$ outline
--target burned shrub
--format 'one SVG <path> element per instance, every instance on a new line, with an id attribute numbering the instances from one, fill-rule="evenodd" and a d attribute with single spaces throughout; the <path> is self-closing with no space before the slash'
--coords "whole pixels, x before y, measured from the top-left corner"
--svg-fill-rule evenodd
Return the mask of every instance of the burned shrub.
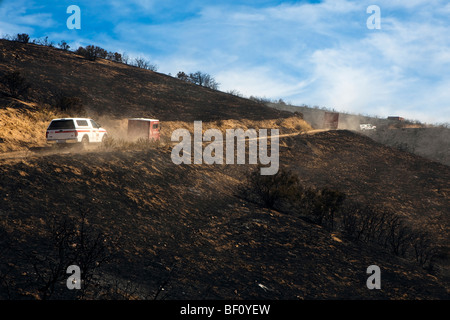
<path id="1" fill-rule="evenodd" d="M 29 249 L 20 251 L 20 255 L 23 259 L 25 267 L 31 271 L 27 273 L 25 286 L 30 294 L 39 299 L 64 299 L 75 294 L 77 298 L 82 299 L 97 294 L 93 290 L 98 291 L 97 275 L 101 266 L 112 259 L 110 244 L 115 241 L 105 234 L 97 230 L 88 223 L 89 211 L 82 209 L 78 217 L 73 218 L 50 215 L 44 219 L 45 224 L 41 234 L 42 238 L 36 241 Z M 72 265 L 80 267 L 82 284 L 80 290 L 71 291 L 67 290 L 66 281 L 68 277 L 67 268 Z"/>
<path id="2" fill-rule="evenodd" d="M 339 219 L 341 231 L 348 237 L 356 241 L 369 242 L 374 242 L 382 243 L 386 237 L 386 226 L 388 222 L 388 218 L 393 214 L 386 210 L 377 209 L 369 205 L 357 203 L 352 203 L 346 202 L 340 213 Z"/>
<path id="3" fill-rule="evenodd" d="M 433 261 L 436 255 L 437 251 L 436 241 L 433 240 L 429 232 L 412 227 L 406 220 L 394 212 L 385 208 L 378 208 L 368 205 L 347 202 L 342 208 L 339 213 L 338 220 L 340 230 L 345 236 L 351 240 L 366 243 L 370 243 L 378 245 L 384 248 L 394 255 L 408 258 L 416 261 L 419 265 L 428 270 L 433 270 Z"/>
<path id="4" fill-rule="evenodd" d="M 436 244 L 437 241 L 433 238 L 430 232 L 426 231 L 422 231 L 416 230 L 412 239 L 412 245 L 414 257 L 417 263 L 423 268 L 430 272 L 434 270 L 434 261 L 438 254 L 438 248 Z"/>
<path id="5" fill-rule="evenodd" d="M 64 51 L 68 51 L 70 49 L 70 45 L 68 45 L 68 43 L 66 41 L 62 40 L 58 45 L 60 49 Z"/>
<path id="6" fill-rule="evenodd" d="M 137 58 L 135 58 L 133 65 L 139 68 L 148 70 L 153 71 L 157 71 L 157 67 L 158 68 L 156 65 L 149 63 L 151 62 L 141 57 Z"/>
<path id="7" fill-rule="evenodd" d="M 57 99 L 56 106 L 59 110 L 64 111 L 68 111 L 81 108 L 83 104 L 80 98 L 73 96 L 59 96 Z"/>
<path id="8" fill-rule="evenodd" d="M 117 52 L 108 52 L 106 59 L 110 60 L 115 62 L 124 63 L 124 58 L 123 60 L 122 54 L 121 54 Z"/>
<path id="9" fill-rule="evenodd" d="M 4 74 L 0 79 L 0 80 L 4 88 L 3 93 L 8 96 L 15 98 L 17 98 L 21 96 L 25 96 L 31 86 L 27 81 L 21 74 L 20 71 L 14 71 Z"/>
<path id="10" fill-rule="evenodd" d="M 54 100 L 54 106 L 59 110 L 67 113 L 74 116 L 82 116 L 86 115 L 86 110 L 84 106 L 83 101 L 79 97 L 71 95 L 66 95 L 60 92 L 55 95 Z"/>
<path id="11" fill-rule="evenodd" d="M 293 173 L 284 169 L 280 169 L 278 173 L 274 175 L 261 175 L 259 169 L 250 173 L 248 177 L 248 183 L 243 191 L 246 197 L 271 209 L 279 208 L 293 202 L 302 190 L 302 187 L 300 186 L 298 177 Z"/>
<path id="12" fill-rule="evenodd" d="M 301 185 L 299 177 L 295 173 L 281 168 L 278 174 L 272 175 L 264 176 L 257 170 L 249 174 L 243 194 L 249 199 L 263 205 L 268 208 L 275 209 L 285 213 L 296 214 L 314 223 L 333 229 L 335 217 L 345 198 L 345 194 L 338 191 L 326 188 L 316 190 L 311 188 L 306 188 Z"/>
<path id="13" fill-rule="evenodd" d="M 15 38 L 13 39 L 16 41 L 23 43 L 28 43 L 30 39 L 29 35 L 25 33 L 21 33 L 23 34 L 17 34 Z"/>
<path id="14" fill-rule="evenodd" d="M 327 188 L 317 190 L 311 189 L 305 190 L 301 195 L 298 208 L 299 212 L 317 224 L 332 230 L 334 229 L 334 225 L 335 217 L 341 206 L 345 198 L 345 194 L 338 191 Z"/>
<path id="15" fill-rule="evenodd" d="M 87 59 L 91 61 L 95 61 L 98 58 L 106 58 L 108 54 L 108 52 L 104 49 L 97 46 L 89 45 L 85 47 L 80 47 L 74 52 L 77 54 L 82 56 Z"/>
<path id="16" fill-rule="evenodd" d="M 256 170 L 250 173 L 240 192 L 246 199 L 275 210 L 289 214 L 295 214 L 303 219 L 322 226 L 329 231 L 340 231 L 349 241 L 367 243 L 383 248 L 391 254 L 413 260 L 429 271 L 433 269 L 433 265 L 437 252 L 436 241 L 433 240 L 428 232 L 414 228 L 403 218 L 394 212 L 384 207 L 376 207 L 349 200 L 344 193 L 328 188 L 316 189 L 303 187 L 298 176 L 290 171 L 281 168 L 277 174 L 270 176 L 260 175 L 260 171 Z"/>

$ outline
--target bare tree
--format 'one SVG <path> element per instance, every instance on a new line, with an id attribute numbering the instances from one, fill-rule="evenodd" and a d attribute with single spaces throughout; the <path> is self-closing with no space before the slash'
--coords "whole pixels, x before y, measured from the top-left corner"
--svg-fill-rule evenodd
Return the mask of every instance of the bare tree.
<path id="1" fill-rule="evenodd" d="M 74 52 L 77 54 L 81 55 L 87 59 L 91 61 L 95 61 L 98 58 L 106 58 L 108 54 L 108 52 L 104 49 L 100 47 L 91 45 L 89 45 L 85 47 L 80 47 Z"/>
<path id="2" fill-rule="evenodd" d="M 62 40 L 58 45 L 60 49 L 62 49 L 63 51 L 67 51 L 71 48 L 70 47 L 67 43 L 66 41 Z"/>
<path id="3" fill-rule="evenodd" d="M 188 82 L 189 82 L 189 77 L 185 72 L 181 71 L 177 73 L 177 78 L 183 81 Z"/>
<path id="4" fill-rule="evenodd" d="M 129 61 L 129 57 L 125 52 L 121 54 L 121 58 L 122 62 L 123 63 L 127 65 L 128 65 Z"/>
<path id="5" fill-rule="evenodd" d="M 155 71 L 157 70 L 157 66 L 152 64 L 147 60 L 141 57 L 137 57 L 139 58 L 135 58 L 134 66 L 136 66 L 136 67 L 148 70 Z"/>
<path id="6" fill-rule="evenodd" d="M 51 47 L 55 46 L 53 42 L 48 40 L 48 36 L 45 37 L 41 39 L 33 40 L 33 43 L 37 43 L 35 44 Z"/>
<path id="7" fill-rule="evenodd" d="M 34 272 L 29 274 L 28 282 L 31 287 L 37 289 L 37 293 L 41 299 L 46 300 L 50 298 L 54 293 L 56 288 L 56 284 L 61 281 L 66 277 L 66 268 L 75 263 L 75 257 L 71 248 L 74 242 L 73 226 L 68 220 L 60 221 L 54 216 L 49 227 L 48 241 L 46 246 L 41 245 L 30 253 L 25 253 L 27 259 L 32 266 Z"/>
<path id="8" fill-rule="evenodd" d="M 76 263 L 80 268 L 83 279 L 84 286 L 81 292 L 82 296 L 86 295 L 90 286 L 95 283 L 94 278 L 95 273 L 102 265 L 110 260 L 112 256 L 108 250 L 107 242 L 112 242 L 112 239 L 100 232 L 97 232 L 90 227 L 88 223 L 88 218 L 89 210 L 85 209 L 80 212 L 80 220 L 76 228 L 75 241 L 76 245 L 74 251 Z"/>
<path id="9" fill-rule="evenodd" d="M 177 78 L 181 80 L 201 86 L 209 88 L 214 90 L 218 90 L 219 86 L 219 83 L 210 75 L 209 74 L 198 71 L 194 73 L 186 74 L 185 72 L 181 71 L 177 73 Z"/>
<path id="10" fill-rule="evenodd" d="M 192 83 L 212 89 L 217 90 L 219 87 L 219 85 L 212 76 L 206 73 L 200 72 L 202 71 L 197 71 L 197 72 L 189 74 L 189 79 Z"/>
<path id="11" fill-rule="evenodd" d="M 437 254 L 437 247 L 435 244 L 430 233 L 426 231 L 416 231 L 415 235 L 412 241 L 412 245 L 414 249 L 414 253 L 416 261 L 424 268 L 430 271 L 433 269 L 433 261 Z"/>
<path id="12" fill-rule="evenodd" d="M 28 285 L 29 289 L 44 300 L 55 297 L 62 298 L 68 291 L 62 282 L 68 278 L 66 271 L 68 266 L 72 265 L 76 265 L 80 268 L 82 279 L 82 289 L 76 292 L 71 292 L 82 298 L 90 294 L 89 288 L 95 283 L 94 275 L 100 267 L 111 258 L 108 247 L 111 239 L 105 235 L 95 231 L 92 227 L 88 226 L 87 219 L 88 210 L 82 209 L 80 213 L 79 221 L 65 217 L 61 218 L 56 215 L 51 216 L 46 222 L 45 239 L 39 242 L 35 248 L 30 251 L 26 250 L 22 250 L 22 254 L 24 258 L 32 267 L 33 272 L 29 272 Z"/>
<path id="13" fill-rule="evenodd" d="M 387 226 L 387 230 L 385 242 L 387 247 L 391 250 L 392 253 L 398 256 L 404 256 L 409 248 L 412 242 L 412 233 L 404 221 L 397 216 L 393 216 L 388 219 Z"/>
<path id="14" fill-rule="evenodd" d="M 28 43 L 30 39 L 29 35 L 25 33 L 21 33 L 23 34 L 17 34 L 14 40 L 22 43 Z"/>
<path id="15" fill-rule="evenodd" d="M 227 93 L 237 97 L 243 98 L 245 96 L 242 93 L 235 89 L 234 89 L 227 91 Z"/>
<path id="16" fill-rule="evenodd" d="M 123 62 L 122 55 L 120 53 L 114 52 L 108 52 L 106 59 L 107 57 L 107 59 L 112 61 L 121 63 Z"/>

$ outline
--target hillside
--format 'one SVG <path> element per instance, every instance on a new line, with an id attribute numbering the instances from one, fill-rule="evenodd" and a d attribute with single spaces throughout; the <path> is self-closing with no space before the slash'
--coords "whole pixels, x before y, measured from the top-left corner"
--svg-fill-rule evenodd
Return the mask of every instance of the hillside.
<path id="1" fill-rule="evenodd" d="M 413 153 L 421 156 L 444 164 L 450 166 L 450 128 L 439 127 L 417 128 L 407 128 L 380 129 L 375 132 L 368 132 L 367 135 L 374 140 L 389 146 L 391 146 L 401 150 Z"/>
<path id="2" fill-rule="evenodd" d="M 0 39 L 0 74 L 8 71 L 19 70 L 31 85 L 28 100 L 43 105 L 54 105 L 58 97 L 76 97 L 81 99 L 85 107 L 92 116 L 103 116 L 124 118 L 131 117 L 153 117 L 166 121 L 182 120 L 187 121 L 201 120 L 206 121 L 212 121 L 222 119 L 247 119 L 254 120 L 273 119 L 288 115 L 289 113 L 272 109 L 247 99 L 243 99 L 232 95 L 187 83 L 170 76 L 131 66 L 102 59 L 90 61 L 73 53 L 33 44 L 25 44 Z"/>
<path id="3" fill-rule="evenodd" d="M 49 241 L 53 224 L 52 215 L 62 221 L 69 218 L 79 221 L 80 212 L 86 212 L 87 227 L 105 235 L 105 243 L 113 257 L 96 271 L 99 282 L 91 298 L 126 298 L 151 299 L 164 296 L 168 299 L 434 299 L 449 298 L 441 281 L 416 265 L 371 246 L 354 243 L 294 216 L 263 208 L 235 196 L 242 177 L 247 168 L 242 166 L 177 166 L 171 163 L 169 150 L 156 150 L 125 152 L 100 152 L 33 157 L 20 160 L 0 160 L 2 204 L 0 210 L 2 217 L 1 229 L 6 250 L 2 252 L 2 261 L 8 261 L 8 266 L 1 267 L 13 299 L 39 296 L 37 274 L 30 271 L 37 255 L 47 255 L 58 261 L 57 248 Z M 366 288 L 366 267 L 375 263 L 382 267 L 383 290 L 371 291 Z M 62 283 L 56 286 L 56 296 L 69 298 L 74 296 Z M 47 266 L 44 262 L 36 267 L 43 273 Z M 159 286 L 164 286 L 164 292 L 157 296 Z"/>
<path id="4" fill-rule="evenodd" d="M 259 121 L 292 117 L 292 113 L 275 110 L 250 100 L 184 82 L 170 76 L 103 59 L 90 61 L 73 53 L 34 44 L 25 44 L 0 39 L 0 76 L 10 71 L 19 71 L 30 85 L 30 90 L 26 96 L 15 99 L 0 96 L 0 151 L 13 151 L 45 146 L 45 131 L 50 119 L 57 117 L 86 115 L 94 118 L 111 132 L 121 138 L 126 130 L 126 119 L 132 117 L 158 118 L 166 123 L 180 121 L 188 123 L 198 119 L 207 122 L 221 120 L 242 121 Z M 60 98 L 79 98 L 86 112 L 78 112 L 79 108 L 61 111 L 56 107 Z M 303 122 L 297 128 L 311 129 L 309 125 Z"/>
<path id="5" fill-rule="evenodd" d="M 276 110 L 248 100 L 185 83 L 166 75 L 104 60 L 92 62 L 68 52 L 40 46 L 1 41 L 0 71 L 19 69 L 33 85 L 29 96 L 15 99 L 5 97 L 0 100 L 0 228 L 0 299 L 373 299 L 448 299 L 450 291 L 449 217 L 450 197 L 448 166 L 382 144 L 348 130 L 314 131 L 309 123 L 289 112 Z M 280 169 L 291 169 L 305 188 L 330 188 L 344 193 L 348 201 L 387 209 L 420 230 L 431 232 L 435 254 L 432 268 L 424 268 L 410 257 L 393 254 L 379 243 L 356 241 L 337 227 L 331 230 L 292 210 L 270 208 L 246 196 L 253 182 L 248 176 L 256 165 L 175 165 L 171 159 L 171 132 L 179 127 L 192 130 L 193 120 L 204 120 L 204 129 L 253 128 L 280 128 Z M 114 137 L 110 144 L 83 151 L 49 149 L 45 147 L 45 124 L 52 118 L 66 115 L 52 105 L 53 91 L 82 98 L 88 114 L 100 122 Z M 156 117 L 162 120 L 162 143 L 158 146 L 123 142 L 127 117 Z M 67 291 L 65 265 L 76 264 L 82 266 L 86 290 Z M 366 267 L 376 264 L 382 269 L 382 290 L 368 290 Z"/>
<path id="6" fill-rule="evenodd" d="M 449 229 L 450 219 L 447 211 L 450 206 L 450 188 L 448 182 L 450 171 L 448 166 L 419 157 L 407 152 L 401 152 L 393 148 L 387 147 L 368 138 L 349 131 L 340 130 L 311 134 L 305 134 L 284 139 L 286 147 L 282 153 L 285 163 L 298 173 L 305 185 L 313 185 L 317 187 L 328 187 L 345 192 L 348 196 L 357 201 L 389 208 L 409 220 L 415 225 L 421 225 L 437 232 L 437 237 L 448 250 Z"/>
<path id="7" fill-rule="evenodd" d="M 339 120 L 338 129 L 342 129 L 355 131 L 365 135 L 376 141 L 391 147 L 416 154 L 425 158 L 442 163 L 446 165 L 450 165 L 450 128 L 441 126 L 426 125 L 409 121 L 402 122 L 392 121 L 383 118 L 344 113 L 339 113 Z M 323 128 L 325 110 L 303 106 L 295 106 L 277 103 L 266 103 L 266 105 L 277 110 L 292 112 L 301 112 L 304 118 L 313 128 L 318 129 Z M 369 123 L 377 127 L 377 131 L 360 131 L 359 124 Z"/>

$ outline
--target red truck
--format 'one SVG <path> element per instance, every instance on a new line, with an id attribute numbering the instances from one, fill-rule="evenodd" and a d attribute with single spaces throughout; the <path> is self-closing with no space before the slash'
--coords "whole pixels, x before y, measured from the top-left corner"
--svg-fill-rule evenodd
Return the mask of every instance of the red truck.
<path id="1" fill-rule="evenodd" d="M 128 132 L 127 132 L 129 140 L 135 140 L 141 138 L 150 140 L 159 141 L 160 139 L 160 124 L 159 120 L 155 119 L 139 118 L 129 118 L 128 121 Z"/>

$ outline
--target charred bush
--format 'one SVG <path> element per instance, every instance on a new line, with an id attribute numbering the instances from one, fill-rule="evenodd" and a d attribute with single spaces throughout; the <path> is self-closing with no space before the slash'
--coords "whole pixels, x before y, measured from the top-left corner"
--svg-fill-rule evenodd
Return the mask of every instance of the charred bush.
<path id="1" fill-rule="evenodd" d="M 298 175 L 290 171 L 281 168 L 277 174 L 268 176 L 264 176 L 257 170 L 249 174 L 245 188 L 241 194 L 245 194 L 246 198 L 263 205 L 268 208 L 275 209 L 285 213 L 296 214 L 312 222 L 333 230 L 335 217 L 345 198 L 345 194 L 338 191 L 327 188 L 320 189 L 306 188 L 301 184 Z"/>
<path id="2" fill-rule="evenodd" d="M 28 43 L 30 39 L 29 35 L 25 33 L 21 33 L 23 34 L 17 34 L 15 38 L 13 39 L 16 41 L 23 43 Z"/>
<path id="3" fill-rule="evenodd" d="M 425 269 L 430 272 L 434 271 L 434 264 L 435 260 L 438 255 L 438 246 L 436 245 L 437 241 L 435 240 L 430 232 L 421 230 L 415 230 L 412 239 L 412 244 L 414 257 L 417 263 Z"/>
<path id="4" fill-rule="evenodd" d="M 70 45 L 68 45 L 68 43 L 66 41 L 62 40 L 58 45 L 60 49 L 64 51 L 68 51 L 70 49 Z"/>
<path id="5" fill-rule="evenodd" d="M 74 116 L 85 116 L 86 112 L 82 99 L 77 96 L 73 95 L 67 95 L 61 92 L 55 94 L 53 102 L 56 109 L 67 113 Z"/>
<path id="6" fill-rule="evenodd" d="M 117 52 L 108 52 L 106 58 L 107 59 L 115 62 L 124 63 L 124 58 L 123 60 L 122 54 L 121 54 Z"/>
<path id="7" fill-rule="evenodd" d="M 314 223 L 325 227 L 330 230 L 334 230 L 335 218 L 345 198 L 345 194 L 341 192 L 327 188 L 317 190 L 311 189 L 305 190 L 301 195 L 299 200 L 299 211 L 304 215 L 311 218 Z"/>
<path id="8" fill-rule="evenodd" d="M 218 90 L 220 84 L 213 78 L 210 74 L 199 71 L 192 73 L 186 74 L 185 72 L 181 71 L 177 73 L 177 78 L 183 81 L 201 86 L 211 89 L 216 90 Z"/>
<path id="9" fill-rule="evenodd" d="M 144 69 L 152 71 L 157 71 L 158 67 L 154 64 L 151 64 L 150 61 L 147 60 L 141 57 L 137 57 L 139 58 L 135 58 L 134 62 L 132 65 L 142 69 Z"/>
<path id="10" fill-rule="evenodd" d="M 98 58 L 105 58 L 108 56 L 108 52 L 104 49 L 100 47 L 92 45 L 89 45 L 85 47 L 80 47 L 74 52 L 77 54 L 82 56 L 88 60 L 93 61 L 94 61 Z"/>
<path id="11" fill-rule="evenodd" d="M 88 211 L 83 210 L 78 218 L 59 217 L 54 214 L 45 219 L 45 227 L 42 233 L 42 238 L 35 242 L 31 248 L 23 250 L 20 253 L 28 269 L 26 283 L 23 287 L 33 296 L 41 300 L 54 299 L 65 299 L 69 297 L 81 299 L 95 295 L 98 289 L 91 289 L 98 286 L 96 275 L 103 264 L 113 258 L 110 250 L 111 238 L 91 227 L 87 220 Z M 73 291 L 67 290 L 66 281 L 68 277 L 67 268 L 71 265 L 79 266 L 81 273 L 81 289 Z"/>
<path id="12" fill-rule="evenodd" d="M 21 96 L 25 96 L 31 86 L 27 81 L 21 74 L 20 71 L 13 71 L 5 74 L 0 79 L 3 86 L 3 93 L 8 96 L 15 98 L 17 98 Z"/>
<path id="13" fill-rule="evenodd" d="M 280 209 L 293 202 L 299 195 L 303 188 L 300 186 L 298 176 L 291 172 L 281 168 L 276 175 L 261 175 L 259 170 L 255 170 L 248 175 L 247 183 L 243 190 L 246 197 L 268 208 L 275 209 Z"/>
<path id="14" fill-rule="evenodd" d="M 351 240 L 359 242 L 376 244 L 384 248 L 392 254 L 414 260 L 421 266 L 430 271 L 433 269 L 433 262 L 437 252 L 436 241 L 433 240 L 431 234 L 425 230 L 420 230 L 411 226 L 411 224 L 394 212 L 385 208 L 378 208 L 368 205 L 346 202 L 340 211 L 337 219 L 340 231 Z"/>
<path id="15" fill-rule="evenodd" d="M 386 210 L 377 209 L 369 205 L 357 203 L 345 203 L 345 204 L 340 212 L 340 216 L 339 218 L 341 230 L 346 236 L 357 241 L 368 242 L 372 242 L 374 241 L 379 243 L 383 242 L 386 237 L 386 226 L 388 222 L 388 218 L 393 214 Z"/>

